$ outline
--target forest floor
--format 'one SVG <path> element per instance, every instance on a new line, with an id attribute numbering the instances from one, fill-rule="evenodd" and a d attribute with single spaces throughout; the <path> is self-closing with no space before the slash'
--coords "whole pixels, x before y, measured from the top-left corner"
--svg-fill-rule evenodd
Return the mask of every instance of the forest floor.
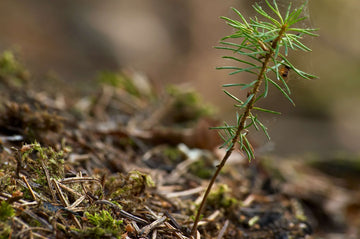
<path id="1" fill-rule="evenodd" d="M 104 73 L 98 92 L 95 96 L 82 96 L 69 100 L 60 91 L 55 95 L 37 91 L 24 67 L 14 59 L 10 52 L 5 52 L 0 61 L 0 238 L 191 238 L 190 231 L 195 213 L 210 178 L 225 151 L 217 146 L 221 145 L 218 134 L 208 128 L 219 124 L 212 114 L 211 107 L 205 106 L 194 92 L 170 85 L 159 94 L 145 78 L 135 72 Z M 219 177 L 209 198 L 198 229 L 198 234 L 203 238 L 345 238 L 358 238 L 360 222 L 360 203 L 359 184 L 355 183 L 360 173 L 359 159 L 335 160 L 330 163 L 312 159 L 280 160 L 269 156 L 258 157 L 250 162 L 239 152 L 235 152 Z M 340 173 L 346 172 L 346 177 Z"/>

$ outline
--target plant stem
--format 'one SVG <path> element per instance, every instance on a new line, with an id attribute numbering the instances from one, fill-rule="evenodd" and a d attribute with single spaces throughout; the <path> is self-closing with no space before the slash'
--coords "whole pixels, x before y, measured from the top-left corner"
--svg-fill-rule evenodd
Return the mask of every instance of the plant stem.
<path id="1" fill-rule="evenodd" d="M 255 100 L 256 99 L 256 95 L 259 91 L 260 86 L 263 80 L 267 67 L 272 56 L 281 38 L 286 30 L 287 26 L 285 23 L 282 27 L 278 34 L 277 38 L 272 42 L 271 48 L 265 56 L 260 73 L 259 73 L 257 81 L 254 86 L 251 92 L 253 96 L 247 104 L 244 112 L 241 118 L 234 137 L 231 142 L 231 147 L 227 151 L 217 168 L 208 185 L 200 205 L 197 212 L 191 232 L 191 235 L 196 239 L 197 227 L 200 220 L 200 216 L 205 206 L 208 196 L 217 177 L 224 166 L 226 162 L 231 155 L 235 147 L 237 141 L 239 140 L 240 134 L 244 129 L 245 127 L 246 120 L 249 116 Z"/>

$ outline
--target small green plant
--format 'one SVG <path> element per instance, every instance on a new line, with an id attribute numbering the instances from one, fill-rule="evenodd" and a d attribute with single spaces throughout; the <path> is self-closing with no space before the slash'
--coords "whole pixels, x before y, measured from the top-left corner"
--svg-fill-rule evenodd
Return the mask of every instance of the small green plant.
<path id="1" fill-rule="evenodd" d="M 229 193 L 230 191 L 229 187 L 225 184 L 216 185 L 218 186 L 209 194 L 208 199 L 208 205 L 216 207 L 216 206 L 220 206 L 224 209 L 226 210 L 233 209 L 237 204 L 238 206 L 239 202 L 236 198 L 232 197 Z"/>
<path id="2" fill-rule="evenodd" d="M 39 143 L 35 141 L 35 142 L 31 144 L 27 144 L 22 147 L 20 151 L 22 160 L 26 162 L 27 166 L 31 168 L 36 174 L 40 178 L 34 180 L 46 181 L 44 170 L 44 166 L 51 176 L 52 177 L 58 179 L 63 178 L 64 172 L 64 159 L 63 159 L 65 152 L 62 150 L 57 151 L 51 147 L 44 147 Z M 32 160 L 30 156 L 32 153 L 36 153 L 36 161 Z M 69 150 L 69 148 L 65 148 L 65 150 Z"/>
<path id="3" fill-rule="evenodd" d="M 130 94 L 134 96 L 139 97 L 140 93 L 133 81 L 129 77 L 124 74 L 120 73 L 116 73 L 108 71 L 103 71 L 99 73 L 98 78 L 99 82 L 102 84 L 109 85 L 116 88 L 121 88 L 123 89 Z"/>
<path id="4" fill-rule="evenodd" d="M 103 210 L 99 213 L 97 213 L 91 214 L 87 212 L 85 212 L 85 217 L 86 215 L 89 221 L 89 222 L 95 226 L 97 226 L 105 228 L 113 229 L 113 227 L 118 227 L 122 225 L 122 220 L 115 220 L 107 210 Z"/>
<path id="5" fill-rule="evenodd" d="M 5 201 L 1 201 L 0 206 L 0 238 L 9 238 L 12 232 L 11 223 L 11 217 L 12 219 L 15 215 L 15 211 L 10 204 L 9 204 Z"/>
<path id="6" fill-rule="evenodd" d="M 236 121 L 236 125 L 230 125 L 226 123 L 224 126 L 214 128 L 220 130 L 220 134 L 224 141 L 222 147 L 226 147 L 226 153 L 217 168 L 209 183 L 197 212 L 191 232 L 192 236 L 196 238 L 197 226 L 202 212 L 211 189 L 218 175 L 237 145 L 246 154 L 249 160 L 255 158 L 253 148 L 247 137 L 249 128 L 253 127 L 257 130 L 262 130 L 270 140 L 270 137 L 267 131 L 267 127 L 259 120 L 257 113 L 264 112 L 276 114 L 281 113 L 271 110 L 255 106 L 260 100 L 268 96 L 269 86 L 272 85 L 277 89 L 294 105 L 293 101 L 290 97 L 291 92 L 286 80 L 288 72 L 292 71 L 302 78 L 307 79 L 312 79 L 317 77 L 297 68 L 289 61 L 287 57 L 290 50 L 299 50 L 307 52 L 312 50 L 301 42 L 304 35 L 317 36 L 314 32 L 317 29 L 304 28 L 300 28 L 293 25 L 307 18 L 300 15 L 307 3 L 307 1 L 297 9 L 292 9 L 290 2 L 285 15 L 281 14 L 279 9 L 275 0 L 272 4 L 265 0 L 266 3 L 270 10 L 270 14 L 263 10 L 259 4 L 255 3 L 253 7 L 257 13 L 266 21 L 260 20 L 256 17 L 247 21 L 241 13 L 237 10 L 233 9 L 236 14 L 240 17 L 241 21 L 231 19 L 226 17 L 222 17 L 236 32 L 223 38 L 220 42 L 221 46 L 215 48 L 226 50 L 234 53 L 229 56 L 224 56 L 223 58 L 232 60 L 242 65 L 240 66 L 228 66 L 218 67 L 218 69 L 229 69 L 234 71 L 230 75 L 246 72 L 251 78 L 250 82 L 246 83 L 238 83 L 222 85 L 226 88 L 233 87 L 240 90 L 247 90 L 247 97 L 243 100 L 239 99 L 238 97 L 226 90 L 223 91 L 236 102 L 235 107 L 237 108 Z M 238 42 L 228 41 L 231 39 L 238 40 Z"/>
<path id="7" fill-rule="evenodd" d="M 171 108 L 171 112 L 168 113 L 176 124 L 182 124 L 191 122 L 196 121 L 200 118 L 211 114 L 213 110 L 210 106 L 204 104 L 199 96 L 195 91 L 183 89 L 172 85 L 168 85 L 166 90 L 168 95 L 170 96 Z M 166 121 L 169 121 L 168 115 Z"/>
<path id="8" fill-rule="evenodd" d="M 85 216 L 86 216 L 90 224 L 91 224 L 95 227 L 90 227 L 86 228 L 82 231 L 80 232 L 82 233 L 84 238 L 109 238 L 113 237 L 117 238 L 121 238 L 121 233 L 122 235 L 124 225 L 122 220 L 118 220 L 114 219 L 110 213 L 106 210 L 101 210 L 100 213 L 94 212 L 94 214 L 88 213 L 90 212 L 85 212 Z"/>
<path id="9" fill-rule="evenodd" d="M 2 81 L 8 85 L 12 86 L 19 87 L 23 86 L 27 81 L 29 77 L 29 73 L 16 59 L 15 55 L 10 51 L 4 51 L 0 56 L 0 82 L 3 82 Z"/>
<path id="10" fill-rule="evenodd" d="M 0 221 L 4 221 L 11 217 L 13 217 L 15 214 L 14 210 L 6 201 L 2 201 L 0 204 Z"/>
<path id="11" fill-rule="evenodd" d="M 136 200 L 143 200 L 144 197 L 139 197 L 139 195 L 146 194 L 144 190 L 148 187 L 154 187 L 155 183 L 150 176 L 144 173 L 134 170 L 135 171 L 130 171 L 127 175 L 119 174 L 112 176 L 108 181 L 105 186 L 107 192 L 109 196 L 112 200 L 121 199 L 128 199 L 132 202 L 130 207 L 132 207 L 136 204 Z"/>

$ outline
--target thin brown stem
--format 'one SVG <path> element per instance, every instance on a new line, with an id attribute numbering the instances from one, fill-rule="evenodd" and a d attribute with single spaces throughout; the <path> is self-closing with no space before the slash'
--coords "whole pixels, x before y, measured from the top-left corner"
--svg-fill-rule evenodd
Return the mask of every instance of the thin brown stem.
<path id="1" fill-rule="evenodd" d="M 256 99 L 256 95 L 259 91 L 262 82 L 268 65 L 280 40 L 282 36 L 286 31 L 287 25 L 284 25 L 279 32 L 278 36 L 272 43 L 271 48 L 265 56 L 264 62 L 263 62 L 261 70 L 258 76 L 257 82 L 255 84 L 251 92 L 252 98 L 247 104 L 244 112 L 241 118 L 234 137 L 231 142 L 231 147 L 227 151 L 217 168 L 208 185 L 200 205 L 197 212 L 191 232 L 191 235 L 196 238 L 197 227 L 200 220 L 200 217 L 205 206 L 208 196 L 211 191 L 212 187 L 215 182 L 217 177 L 231 155 L 235 147 L 235 146 L 239 139 L 241 132 L 244 130 L 246 121 L 250 114 Z"/>

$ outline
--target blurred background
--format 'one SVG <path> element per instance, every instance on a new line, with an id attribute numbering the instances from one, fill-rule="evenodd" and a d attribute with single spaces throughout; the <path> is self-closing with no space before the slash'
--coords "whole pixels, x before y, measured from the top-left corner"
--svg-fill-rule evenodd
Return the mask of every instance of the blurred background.
<path id="1" fill-rule="evenodd" d="M 144 73 L 160 89 L 167 84 L 186 84 L 200 92 L 205 102 L 216 105 L 218 118 L 231 120 L 234 116 L 232 101 L 222 93 L 221 85 L 247 79 L 240 75 L 229 77 L 226 71 L 217 71 L 214 67 L 228 64 L 220 57 L 228 52 L 213 49 L 222 37 L 231 34 L 231 30 L 218 16 L 236 17 L 229 7 L 235 7 L 245 15 L 252 16 L 254 12 L 251 7 L 254 1 L 244 0 L 209 1 L 191 0 L 120 0 L 96 1 L 92 0 L 28 1 L 0 0 L 0 50 L 13 49 L 30 71 L 37 88 L 55 93 L 60 91 L 68 95 L 69 99 L 79 91 L 83 94 L 93 94 L 97 86 L 97 74 L 103 70 L 118 71 L 122 69 L 131 69 Z M 309 17 L 303 24 L 308 27 L 320 28 L 320 37 L 306 40 L 308 45 L 313 49 L 312 53 L 297 52 L 290 57 L 300 69 L 316 74 L 320 78 L 311 82 L 299 79 L 290 72 L 290 84 L 296 104 L 295 109 L 277 92 L 273 91 L 264 106 L 283 112 L 283 116 L 266 116 L 265 122 L 269 129 L 272 137 L 272 154 L 286 156 L 310 153 L 323 156 L 344 152 L 355 154 L 359 153 L 360 131 L 360 95 L 360 46 L 358 42 L 360 31 L 360 22 L 358 18 L 360 4 L 358 0 L 314 0 L 310 2 L 304 14 Z M 253 134 L 261 146 L 265 141 L 260 135 Z M 286 5 L 288 1 L 280 0 L 280 6 Z M 295 1 L 297 5 L 303 1 Z"/>

